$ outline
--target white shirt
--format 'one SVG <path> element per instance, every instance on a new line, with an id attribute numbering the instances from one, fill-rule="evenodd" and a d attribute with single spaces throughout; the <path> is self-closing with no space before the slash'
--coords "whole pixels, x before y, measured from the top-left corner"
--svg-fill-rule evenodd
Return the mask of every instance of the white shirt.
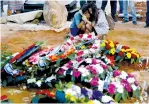
<path id="1" fill-rule="evenodd" d="M 98 20 L 94 27 L 98 35 L 103 35 L 108 33 L 109 29 L 109 25 L 106 18 L 105 14 L 103 10 L 99 10 Z"/>

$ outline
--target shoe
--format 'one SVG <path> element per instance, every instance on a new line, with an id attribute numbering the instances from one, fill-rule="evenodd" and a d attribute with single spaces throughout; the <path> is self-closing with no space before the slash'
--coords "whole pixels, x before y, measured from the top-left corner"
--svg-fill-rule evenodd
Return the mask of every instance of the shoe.
<path id="1" fill-rule="evenodd" d="M 149 25 L 145 25 L 144 28 L 148 28 L 149 26 Z"/>
<path id="2" fill-rule="evenodd" d="M 135 21 L 131 22 L 135 25 L 137 25 L 137 22 Z"/>
<path id="3" fill-rule="evenodd" d="M 126 20 L 123 19 L 122 23 L 126 23 L 130 21 Z"/>

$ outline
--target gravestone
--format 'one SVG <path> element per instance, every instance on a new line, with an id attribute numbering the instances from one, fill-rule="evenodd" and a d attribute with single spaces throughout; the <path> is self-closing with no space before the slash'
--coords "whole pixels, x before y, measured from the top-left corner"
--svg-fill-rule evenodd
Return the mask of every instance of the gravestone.
<path id="1" fill-rule="evenodd" d="M 56 28 L 60 28 L 64 26 L 67 20 L 68 13 L 66 8 L 65 5 L 60 4 L 58 1 L 54 1 L 48 0 L 49 1 L 45 1 L 44 7 L 43 9 L 43 13 L 44 19 L 49 26 Z"/>

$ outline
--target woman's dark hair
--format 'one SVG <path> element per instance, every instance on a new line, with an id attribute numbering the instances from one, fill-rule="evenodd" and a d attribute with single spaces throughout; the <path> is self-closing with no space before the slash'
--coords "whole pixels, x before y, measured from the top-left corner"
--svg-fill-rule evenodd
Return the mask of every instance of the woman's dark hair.
<path id="1" fill-rule="evenodd" d="M 98 9 L 95 3 L 93 2 L 92 2 L 88 4 L 89 7 L 87 8 L 91 8 L 92 14 L 90 14 L 91 16 L 90 17 L 90 21 L 95 21 L 96 24 L 98 20 Z"/>
<path id="2" fill-rule="evenodd" d="M 82 8 L 81 9 L 83 14 L 87 11 L 89 10 L 89 5 L 88 4 L 84 4 Z"/>

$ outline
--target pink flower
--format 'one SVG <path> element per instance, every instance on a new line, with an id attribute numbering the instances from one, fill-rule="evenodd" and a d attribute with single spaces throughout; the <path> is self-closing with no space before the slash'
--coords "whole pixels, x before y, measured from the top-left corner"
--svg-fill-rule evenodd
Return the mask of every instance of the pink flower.
<path id="1" fill-rule="evenodd" d="M 33 56 L 29 57 L 29 62 L 31 62 L 33 64 L 38 64 L 39 57 L 38 54 L 34 54 Z"/>
<path id="2" fill-rule="evenodd" d="M 137 87 L 139 85 L 138 81 L 136 81 L 134 82 Z"/>
<path id="3" fill-rule="evenodd" d="M 115 88 L 116 88 L 114 84 L 109 84 L 108 88 L 108 92 L 111 94 L 114 94 L 115 92 Z"/>
<path id="4" fill-rule="evenodd" d="M 59 75 L 62 75 L 63 74 L 65 70 L 61 68 L 58 72 Z"/>
<path id="5" fill-rule="evenodd" d="M 79 56 L 83 55 L 84 51 L 79 51 L 77 54 L 77 56 Z"/>
<path id="6" fill-rule="evenodd" d="M 92 64 L 96 65 L 97 63 L 96 59 L 94 57 L 92 60 Z"/>
<path id="7" fill-rule="evenodd" d="M 129 73 L 128 72 L 128 77 L 134 78 L 134 75 Z"/>
<path id="8" fill-rule="evenodd" d="M 90 83 L 92 86 L 98 86 L 98 81 L 97 80 L 93 78 Z"/>
<path id="9" fill-rule="evenodd" d="M 103 64 L 100 65 L 104 68 L 102 69 L 107 69 L 107 65 Z"/>
<path id="10" fill-rule="evenodd" d="M 113 72 L 114 76 L 115 77 L 119 76 L 121 74 L 120 71 L 116 70 Z"/>
<path id="11" fill-rule="evenodd" d="M 121 84 L 125 87 L 126 91 L 131 92 L 131 87 L 129 83 L 128 83 L 126 79 L 123 79 L 121 82 Z"/>
<path id="12" fill-rule="evenodd" d="M 74 71 L 73 74 L 74 77 L 78 78 L 79 77 L 81 73 L 78 71 Z"/>
<path id="13" fill-rule="evenodd" d="M 86 37 L 88 38 L 92 38 L 92 35 L 90 34 Z"/>
<path id="14" fill-rule="evenodd" d="M 76 59 L 78 62 L 82 61 L 82 59 L 83 58 L 79 57 Z"/>
<path id="15" fill-rule="evenodd" d="M 82 38 L 83 36 L 83 34 L 81 34 L 80 33 L 79 38 Z"/>
<path id="16" fill-rule="evenodd" d="M 74 37 L 70 37 L 70 38 L 73 42 L 74 38 Z"/>
<path id="17" fill-rule="evenodd" d="M 94 49 L 95 49 L 99 48 L 96 46 L 91 47 Z"/>

